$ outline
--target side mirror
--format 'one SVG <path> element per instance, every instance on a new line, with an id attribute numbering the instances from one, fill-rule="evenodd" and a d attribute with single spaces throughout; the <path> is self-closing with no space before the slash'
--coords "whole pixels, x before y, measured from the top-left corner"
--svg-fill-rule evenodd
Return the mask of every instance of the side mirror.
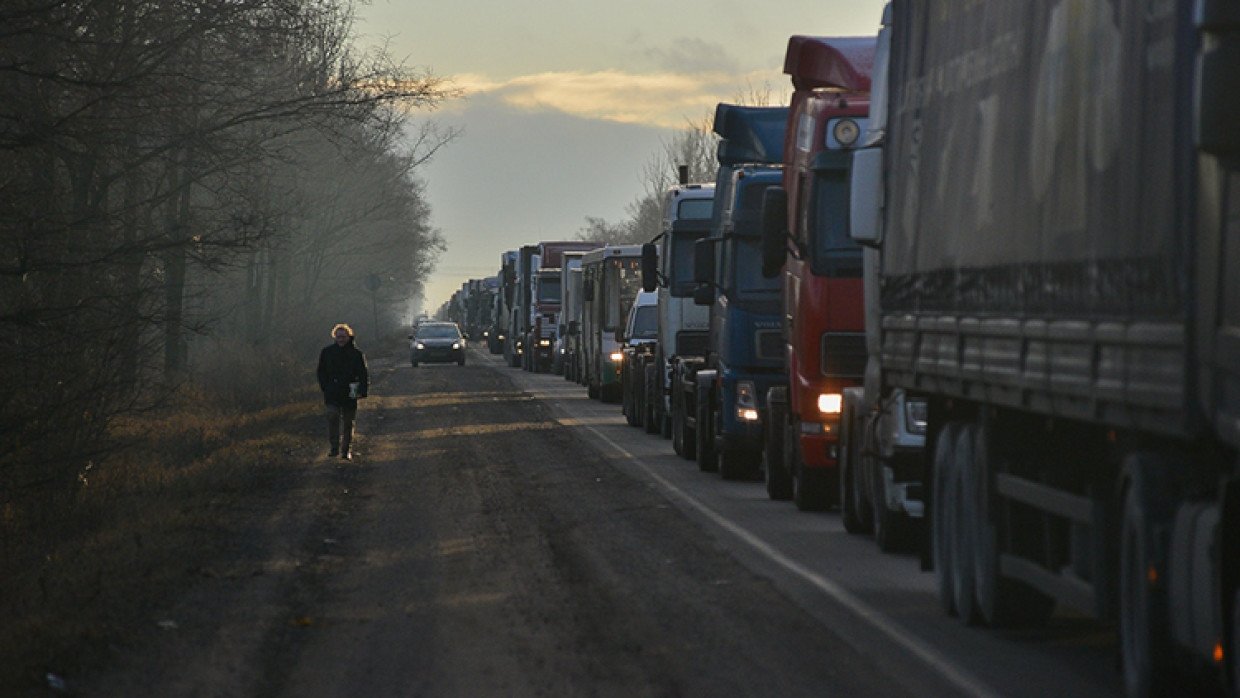
<path id="1" fill-rule="evenodd" d="M 787 193 L 782 187 L 772 186 L 764 191 L 761 211 L 762 273 L 765 278 L 773 278 L 779 275 L 786 260 L 787 252 L 788 219 L 787 214 Z"/>
<path id="2" fill-rule="evenodd" d="M 704 284 L 697 287 L 693 293 L 693 300 L 695 305 L 702 306 L 708 306 L 713 305 L 715 298 L 715 292 L 713 286 Z"/>
<path id="3" fill-rule="evenodd" d="M 882 148 L 876 147 L 854 151 L 851 172 L 849 224 L 849 234 L 853 240 L 862 245 L 878 248 L 882 242 L 882 229 L 883 185 L 882 171 L 883 153 Z"/>
<path id="4" fill-rule="evenodd" d="M 715 279 L 715 239 L 703 239 L 694 242 L 694 273 L 693 280 L 700 284 L 713 283 Z"/>
<path id="5" fill-rule="evenodd" d="M 641 270 L 642 290 L 646 292 L 651 292 L 657 289 L 658 285 L 657 273 L 658 265 L 658 247 L 652 243 L 647 243 L 642 245 L 641 252 Z"/>

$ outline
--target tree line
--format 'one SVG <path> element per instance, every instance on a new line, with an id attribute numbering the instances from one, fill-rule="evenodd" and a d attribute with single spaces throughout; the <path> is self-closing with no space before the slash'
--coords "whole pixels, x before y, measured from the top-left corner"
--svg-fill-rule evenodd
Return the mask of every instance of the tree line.
<path id="1" fill-rule="evenodd" d="M 410 131 L 411 115 L 456 96 L 452 87 L 428 72 L 411 69 L 380 52 L 358 52 L 351 42 L 353 15 L 349 0 L 6 0 L 0 8 L 0 345 L 8 358 L 0 367 L 0 500 L 32 486 L 70 487 L 82 463 L 105 446 L 108 426 L 120 417 L 152 408 L 179 385 L 238 364 L 302 358 L 328 341 L 330 324 L 342 318 L 361 319 L 371 337 L 396 324 L 416 296 L 443 242 L 430 222 L 417 167 L 455 135 L 426 121 Z"/>

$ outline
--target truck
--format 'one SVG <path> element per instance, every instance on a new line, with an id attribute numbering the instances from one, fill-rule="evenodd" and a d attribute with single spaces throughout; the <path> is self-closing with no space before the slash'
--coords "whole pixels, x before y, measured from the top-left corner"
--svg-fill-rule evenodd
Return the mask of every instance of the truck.
<path id="1" fill-rule="evenodd" d="M 658 340 L 658 293 L 642 291 L 637 296 L 631 306 L 622 332 L 619 336 L 622 356 L 620 378 L 622 389 L 622 413 L 630 426 L 643 427 L 647 424 L 647 405 L 656 388 L 653 371 L 646 371 L 654 366 L 652 359 Z"/>
<path id="2" fill-rule="evenodd" d="M 858 144 L 867 121 L 871 75 L 876 39 L 795 36 L 789 38 L 783 67 L 794 85 L 785 137 L 783 184 L 768 190 L 763 219 L 763 274 L 781 277 L 782 331 L 785 343 L 787 385 L 772 388 L 767 398 L 771 410 L 764 455 L 765 484 L 770 499 L 793 499 L 799 509 L 825 508 L 846 492 L 854 499 L 840 499 L 847 530 L 860 532 L 870 525 L 871 498 L 857 499 L 856 466 L 846 458 L 843 413 L 848 393 L 860 390 L 867 360 L 863 307 L 862 248 L 847 236 L 850 150 Z M 882 545 L 893 539 L 894 526 L 883 526 Z"/>
<path id="3" fill-rule="evenodd" d="M 614 403 L 622 397 L 619 379 L 619 365 L 623 358 L 618 337 L 623 331 L 623 323 L 633 302 L 641 288 L 641 245 L 607 245 L 587 252 L 582 259 L 583 282 L 582 366 L 588 397 Z"/>
<path id="4" fill-rule="evenodd" d="M 504 355 L 508 366 L 515 368 L 525 366 L 527 347 L 526 343 L 532 322 L 536 268 L 539 262 L 537 255 L 538 249 L 537 245 L 523 245 L 516 252 L 514 271 L 513 295 L 508 311 L 509 317 L 504 349 Z"/>
<path id="5" fill-rule="evenodd" d="M 1240 10 L 1225 1 L 1118 3 L 1031 0 L 1001 3 L 893 2 L 884 11 L 865 146 L 854 153 L 849 232 L 878 258 L 865 302 L 876 304 L 876 380 L 881 392 L 902 391 L 927 403 L 922 486 L 928 508 L 922 563 L 934 570 L 942 609 L 969 624 L 1003 625 L 1043 620 L 1058 603 L 1116 622 L 1121 675 L 1130 696 L 1240 688 L 1240 273 Z"/>
<path id="6" fill-rule="evenodd" d="M 523 368 L 533 372 L 546 372 L 550 370 L 553 362 L 553 348 L 558 335 L 559 316 L 562 305 L 562 285 L 561 272 L 565 252 L 590 250 L 599 247 L 597 243 L 586 241 L 545 241 L 539 243 L 532 263 L 530 303 L 527 312 L 529 316 L 525 319 L 523 345 L 527 350 L 523 356 Z"/>
<path id="7" fill-rule="evenodd" d="M 516 293 L 516 267 L 518 254 L 518 250 L 509 250 L 501 254 L 501 266 L 497 275 L 498 285 L 493 315 L 493 323 L 488 340 L 488 349 L 492 355 L 503 354 L 508 360 L 508 340 L 511 335 L 512 310 Z"/>
<path id="8" fill-rule="evenodd" d="M 582 312 L 582 280 L 581 261 L 585 251 L 565 251 L 563 255 L 560 278 L 562 293 L 561 309 L 557 317 L 557 339 L 554 347 L 553 373 L 565 376 L 567 380 L 575 380 L 575 362 L 579 352 Z"/>
<path id="9" fill-rule="evenodd" d="M 720 137 L 717 174 L 709 235 L 694 242 L 694 303 L 709 307 L 705 356 L 699 359 L 682 358 L 674 368 L 672 404 L 673 448 L 679 440 L 682 457 L 695 459 L 702 471 L 719 473 L 727 480 L 756 475 L 760 471 L 766 392 L 782 380 L 783 346 L 779 331 L 778 282 L 761 275 L 760 214 L 764 190 L 780 183 L 784 132 L 788 111 L 787 107 L 747 107 L 722 103 L 716 107 L 713 129 Z"/>
<path id="10" fill-rule="evenodd" d="M 673 449 L 678 455 L 684 451 L 683 428 L 672 429 L 673 376 L 682 357 L 700 362 L 705 356 L 709 315 L 707 308 L 693 303 L 692 295 L 696 285 L 692 277 L 694 242 L 709 235 L 715 188 L 713 183 L 689 184 L 687 167 L 681 166 L 679 184 L 669 188 L 664 197 L 661 233 L 643 247 L 643 284 L 653 284 L 649 290 L 657 290 L 658 336 L 651 353 L 635 353 L 633 371 L 643 376 L 640 399 L 635 399 L 638 420 L 648 433 L 657 433 L 673 439 Z"/>

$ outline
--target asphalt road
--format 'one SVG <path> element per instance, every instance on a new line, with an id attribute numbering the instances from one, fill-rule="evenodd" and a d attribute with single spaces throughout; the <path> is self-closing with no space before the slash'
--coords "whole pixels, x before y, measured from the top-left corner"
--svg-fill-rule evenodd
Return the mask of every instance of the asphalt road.
<path id="1" fill-rule="evenodd" d="M 82 693 L 102 695 L 287 696 L 551 696 L 888 695 L 1118 696 L 1114 630 L 1062 612 L 1042 628 L 1004 632 L 967 628 L 940 612 L 931 575 L 920 571 L 913 555 L 882 555 L 869 538 L 846 535 L 836 513 L 800 513 L 788 502 L 770 502 L 761 483 L 725 482 L 673 454 L 668 441 L 625 425 L 617 405 L 588 400 L 584 389 L 557 376 L 526 374 L 472 347 L 467 365 L 376 365 L 374 387 L 359 416 L 358 458 L 352 463 L 322 460 L 305 483 L 273 508 L 250 560 L 183 600 L 177 633 L 125 662 Z"/>

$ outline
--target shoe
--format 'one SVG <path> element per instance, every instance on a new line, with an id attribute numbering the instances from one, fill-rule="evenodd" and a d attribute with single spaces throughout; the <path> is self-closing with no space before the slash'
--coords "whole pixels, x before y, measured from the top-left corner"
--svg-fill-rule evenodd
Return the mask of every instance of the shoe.
<path id="1" fill-rule="evenodd" d="M 334 457 L 338 456 L 340 452 L 339 451 L 338 449 L 331 449 L 329 452 L 329 457 Z"/>

